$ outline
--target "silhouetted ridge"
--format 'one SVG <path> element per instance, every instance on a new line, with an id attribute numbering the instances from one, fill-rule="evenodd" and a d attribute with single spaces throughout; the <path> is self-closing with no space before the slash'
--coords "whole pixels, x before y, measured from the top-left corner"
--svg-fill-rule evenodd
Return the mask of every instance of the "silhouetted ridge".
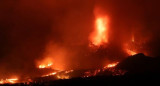
<path id="1" fill-rule="evenodd" d="M 124 70 L 127 70 L 129 74 L 130 73 L 146 73 L 150 72 L 148 73 L 155 72 L 159 72 L 160 60 L 156 58 L 145 56 L 144 54 L 140 53 L 141 54 L 137 54 L 133 56 L 130 56 L 121 62 L 116 66 L 116 68 Z"/>

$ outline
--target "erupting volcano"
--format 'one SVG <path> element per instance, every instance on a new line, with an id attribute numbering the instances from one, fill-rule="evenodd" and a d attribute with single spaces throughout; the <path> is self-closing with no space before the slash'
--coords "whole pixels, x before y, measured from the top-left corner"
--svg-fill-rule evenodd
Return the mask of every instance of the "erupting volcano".
<path id="1" fill-rule="evenodd" d="M 124 82 L 129 82 L 126 80 L 136 80 L 141 75 L 147 76 L 148 75 L 155 76 L 152 74 L 159 74 L 160 60 L 159 58 L 160 54 L 159 38 L 160 39 L 159 31 L 160 26 L 159 17 L 160 12 L 158 12 L 156 8 L 160 8 L 157 2 L 146 0 L 124 0 L 120 1 L 102 0 L 47 0 L 43 1 L 25 0 L 20 0 L 12 1 L 2 0 L 0 3 L 0 23 L 0 30 L 1 28 L 0 37 L 1 42 L 0 45 L 0 85 L 43 85 L 53 83 L 50 85 L 63 85 L 67 83 L 73 83 L 82 81 L 82 83 L 97 83 L 99 78 L 104 83 L 113 82 L 116 80 Z M 110 85 L 115 83 L 109 83 Z"/>

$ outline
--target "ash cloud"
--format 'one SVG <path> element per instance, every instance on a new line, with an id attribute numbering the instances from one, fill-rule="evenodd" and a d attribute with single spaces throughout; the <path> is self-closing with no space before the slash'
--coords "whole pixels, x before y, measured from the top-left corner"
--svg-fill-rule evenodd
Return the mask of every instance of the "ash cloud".
<path id="1" fill-rule="evenodd" d="M 44 0 L 10 0 L 1 0 L 0 3 L 0 39 L 1 40 L 0 45 L 0 73 L 4 76 L 0 76 L 1 77 L 6 77 L 9 73 L 10 75 L 17 74 L 27 75 L 28 71 L 32 75 L 35 70 L 35 60 L 43 58 L 44 54 L 46 51 L 46 46 L 51 42 L 55 43 L 56 46 L 61 46 L 71 54 L 65 58 L 67 63 L 66 69 L 72 68 L 79 69 L 88 68 L 92 68 L 100 63 L 105 58 L 112 60 L 113 58 L 104 56 L 103 55 L 101 60 L 97 55 L 93 58 L 87 56 L 89 51 L 88 46 L 89 43 L 88 38 L 94 27 L 94 14 L 93 12 L 96 5 L 103 9 L 105 13 L 109 16 L 111 20 L 110 29 L 110 45 L 115 46 L 111 50 L 115 54 L 120 55 L 122 44 L 130 39 L 132 32 L 134 32 L 136 38 L 140 40 L 145 39 L 150 41 L 145 42 L 144 49 L 148 50 L 149 54 L 155 56 L 159 55 L 160 46 L 159 45 L 159 37 L 160 39 L 159 30 L 160 16 L 158 1 L 142 0 L 115 0 L 117 1 L 109 0 Z M 115 57 L 114 60 L 119 59 L 123 59 L 119 57 Z M 56 53 L 56 50 L 52 50 Z"/>

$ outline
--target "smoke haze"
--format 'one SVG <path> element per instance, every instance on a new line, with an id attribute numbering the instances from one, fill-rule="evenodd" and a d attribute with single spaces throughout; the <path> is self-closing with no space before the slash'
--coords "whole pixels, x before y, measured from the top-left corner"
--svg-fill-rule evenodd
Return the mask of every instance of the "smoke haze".
<path id="1" fill-rule="evenodd" d="M 59 70 L 74 69 L 83 69 L 100 67 L 104 65 L 103 63 L 114 60 L 118 60 L 122 59 L 125 55 L 122 50 L 123 44 L 127 42 L 131 39 L 132 34 L 134 34 L 137 41 L 143 45 L 141 51 L 145 49 L 148 55 L 155 56 L 159 56 L 160 47 L 159 43 L 160 35 L 159 36 L 160 12 L 159 13 L 160 7 L 157 0 L 107 0 L 0 0 L 0 41 L 1 39 L 0 46 L 0 77 L 7 77 L 11 75 L 28 75 L 34 73 L 36 66 L 36 60 L 40 60 L 46 57 L 53 57 L 56 66 L 54 68 Z M 89 42 L 88 38 L 91 32 L 93 31 L 95 18 L 94 13 L 95 7 L 100 8 L 103 12 L 108 15 L 110 20 L 109 31 L 109 44 L 106 46 L 113 46 L 104 50 L 103 48 L 94 54 L 90 53 Z M 99 51 L 102 54 L 99 57 Z"/>

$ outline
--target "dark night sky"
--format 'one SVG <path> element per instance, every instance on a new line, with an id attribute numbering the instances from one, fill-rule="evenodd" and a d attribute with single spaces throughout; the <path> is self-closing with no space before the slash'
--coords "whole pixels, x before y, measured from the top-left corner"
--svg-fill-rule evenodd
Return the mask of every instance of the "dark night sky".
<path id="1" fill-rule="evenodd" d="M 88 44 L 88 37 L 93 30 L 93 26 L 94 16 L 93 11 L 95 6 L 100 6 L 111 18 L 111 23 L 110 27 L 112 32 L 110 39 L 115 44 L 123 43 L 123 41 L 127 40 L 128 34 L 129 36 L 133 30 L 139 38 L 148 38 L 152 39 L 144 45 L 151 55 L 155 56 L 159 56 L 160 47 L 159 43 L 160 37 L 159 32 L 160 34 L 160 8 L 158 0 L 99 0 L 0 0 L 0 41 L 1 39 L 0 46 L 0 73 L 6 74 L 9 73 L 16 73 L 27 72 L 35 67 L 35 60 L 42 57 L 45 51 L 47 44 L 52 40 L 56 45 L 64 47 L 68 50 L 73 51 L 76 53 L 82 53 L 83 49 L 85 49 Z"/>

